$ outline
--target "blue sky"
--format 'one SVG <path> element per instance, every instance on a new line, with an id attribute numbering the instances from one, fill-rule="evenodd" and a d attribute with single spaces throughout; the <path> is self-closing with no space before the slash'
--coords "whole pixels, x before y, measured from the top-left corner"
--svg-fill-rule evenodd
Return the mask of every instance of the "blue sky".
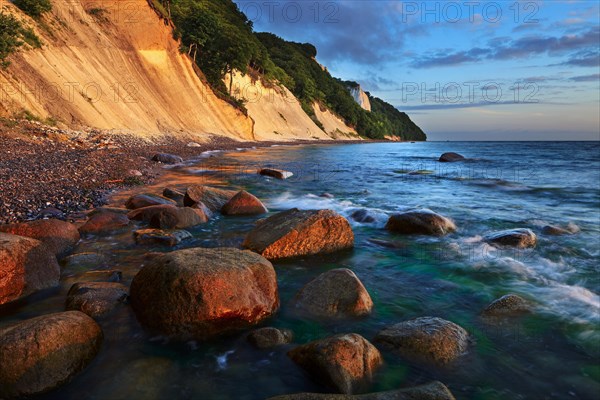
<path id="1" fill-rule="evenodd" d="M 363 88 L 409 114 L 427 133 L 432 140 L 600 140 L 600 15 L 599 2 L 583 0 L 461 1 L 313 0 L 291 1 L 271 0 L 235 0 L 238 5 L 254 23 L 256 30 L 272 32 L 288 40 L 314 43 L 318 50 L 318 59 L 334 76 L 360 82 Z"/>

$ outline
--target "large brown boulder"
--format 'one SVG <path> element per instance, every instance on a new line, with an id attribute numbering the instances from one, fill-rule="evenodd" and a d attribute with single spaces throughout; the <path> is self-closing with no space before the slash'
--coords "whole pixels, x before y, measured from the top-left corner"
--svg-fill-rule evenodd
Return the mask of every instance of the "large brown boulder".
<path id="1" fill-rule="evenodd" d="M 275 271 L 271 263 L 257 254 L 232 248 L 193 248 L 168 253 L 154 258 L 151 263 L 140 270 L 133 280 L 130 291 L 130 300 L 139 321 L 149 331 L 179 339 L 205 339 L 217 334 L 251 326 L 260 322 L 274 313 L 279 307 L 279 301 Z"/>
<path id="2" fill-rule="evenodd" d="M 137 209 L 157 205 L 177 205 L 177 202 L 168 198 L 153 194 L 138 194 L 133 196 L 128 199 L 125 205 L 127 209 Z"/>
<path id="3" fill-rule="evenodd" d="M 354 235 L 349 223 L 345 218 L 330 210 L 310 210 L 302 211 L 295 208 L 274 215 L 260 222 L 246 237 L 243 246 L 262 255 L 268 259 L 273 260 L 310 255 L 331 253 L 340 250 L 352 248 L 354 244 Z"/>
<path id="4" fill-rule="evenodd" d="M 513 229 L 496 232 L 484 236 L 484 241 L 493 245 L 504 247 L 515 247 L 521 249 L 533 247 L 537 244 L 537 236 L 529 229 L 518 228 L 520 229 Z"/>
<path id="5" fill-rule="evenodd" d="M 366 390 L 371 381 L 374 373 L 383 363 L 383 359 L 379 351 L 370 343 L 360 335 L 352 333 L 339 335 L 316 341 L 300 346 L 288 352 L 289 357 L 308 372 L 323 383 L 340 393 L 350 394 Z"/>
<path id="6" fill-rule="evenodd" d="M 134 238 L 137 244 L 152 245 L 175 246 L 185 240 L 190 239 L 194 236 L 189 232 L 184 230 L 172 230 L 150 229 L 142 229 L 134 232 Z"/>
<path id="7" fill-rule="evenodd" d="M 255 215 L 267 213 L 268 211 L 262 202 L 255 196 L 245 191 L 240 191 L 227 202 L 221 209 L 221 213 L 225 215 Z"/>
<path id="8" fill-rule="evenodd" d="M 66 310 L 75 310 L 83 312 L 93 318 L 103 317 L 109 313 L 119 305 L 127 302 L 128 294 L 128 288 L 121 283 L 113 282 L 84 282 L 74 284 L 70 289 L 67 296 L 66 305 Z"/>
<path id="9" fill-rule="evenodd" d="M 72 249 L 80 239 L 80 235 L 76 226 L 67 222 L 55 219 L 41 220 L 0 226 L 0 232 L 8 233 L 31 238 L 39 240 L 45 244 L 52 252 L 58 256 L 63 255 Z"/>
<path id="10" fill-rule="evenodd" d="M 457 229 L 453 221 L 428 209 L 418 209 L 392 215 L 389 219 L 385 227 L 387 230 L 401 234 L 416 234 L 438 236 L 442 236 Z"/>
<path id="11" fill-rule="evenodd" d="M 436 317 L 422 317 L 402 322 L 386 328 L 378 333 L 374 342 L 406 358 L 441 364 L 449 363 L 467 351 L 469 339 L 468 333 L 460 326 L 452 322 Z"/>
<path id="12" fill-rule="evenodd" d="M 442 154 L 439 159 L 440 162 L 454 162 L 461 161 L 465 160 L 465 157 L 457 153 L 452 152 L 449 152 Z"/>
<path id="13" fill-rule="evenodd" d="M 455 400 L 455 398 L 447 387 L 439 381 L 434 381 L 426 384 L 397 390 L 356 395 L 333 394 L 311 393 L 302 393 L 277 396 L 266 400 Z"/>
<path id="14" fill-rule="evenodd" d="M 172 188 L 166 187 L 168 188 L 164 188 L 162 195 L 165 197 L 170 199 L 176 202 L 178 206 L 183 206 L 184 195 L 185 194 L 174 188 Z"/>
<path id="15" fill-rule="evenodd" d="M 76 374 L 84 369 L 99 351 L 103 338 L 102 330 L 93 319 L 83 313 L 76 311 L 71 311 L 42 316 L 24 321 L 0 330 L 0 398 L 13 398 L 29 396 L 49 391 L 66 383 Z"/>
<path id="16" fill-rule="evenodd" d="M 60 267 L 54 254 L 40 241 L 33 239 L 0 232 L 0 304 L 4 304 L 26 296 L 40 290 L 53 287 L 58 285 L 60 276 Z"/>
<path id="17" fill-rule="evenodd" d="M 79 228 L 80 233 L 87 234 L 99 234 L 106 233 L 122 229 L 128 226 L 130 221 L 126 214 L 109 211 L 103 211 L 101 212 L 91 214 L 89 218 L 84 225 Z"/>
<path id="18" fill-rule="evenodd" d="M 187 188 L 184 198 L 184 206 L 191 207 L 198 203 L 202 203 L 208 207 L 213 212 L 220 211 L 223 206 L 234 196 L 237 194 L 237 191 L 215 188 L 201 185 L 198 185 Z"/>
<path id="19" fill-rule="evenodd" d="M 208 221 L 208 217 L 199 209 L 195 209 L 188 207 L 177 207 L 170 205 L 159 205 L 141 208 L 134 210 L 128 213 L 128 217 L 132 220 L 137 220 L 147 222 L 150 227 L 158 229 L 184 229 L 199 225 Z"/>
<path id="20" fill-rule="evenodd" d="M 303 287 L 296 296 L 294 300 L 294 306 L 303 314 L 314 317 L 329 318 L 335 318 L 358 317 L 370 314 L 373 306 L 373 303 L 369 294 L 363 284 L 351 270 L 343 268 L 344 269 L 336 269 L 323 273 Z"/>

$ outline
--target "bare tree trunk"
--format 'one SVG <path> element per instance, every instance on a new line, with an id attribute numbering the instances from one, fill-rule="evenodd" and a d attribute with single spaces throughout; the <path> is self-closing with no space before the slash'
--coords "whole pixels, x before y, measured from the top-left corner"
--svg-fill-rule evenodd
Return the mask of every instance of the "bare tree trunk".
<path id="1" fill-rule="evenodd" d="M 230 97 L 232 94 L 233 77 L 233 69 L 230 69 L 230 78 L 229 93 Z"/>

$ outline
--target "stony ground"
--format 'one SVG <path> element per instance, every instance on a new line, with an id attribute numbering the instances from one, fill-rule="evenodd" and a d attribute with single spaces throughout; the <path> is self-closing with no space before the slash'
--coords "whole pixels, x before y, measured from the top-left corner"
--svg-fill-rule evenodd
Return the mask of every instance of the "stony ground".
<path id="1" fill-rule="evenodd" d="M 151 157 L 158 152 L 177 154 L 185 159 L 194 157 L 205 151 L 218 149 L 227 150 L 241 147 L 270 146 L 270 142 L 238 142 L 224 137 L 214 137 L 210 143 L 204 143 L 197 147 L 189 147 L 189 143 L 171 139 L 162 139 L 151 144 L 127 135 L 116 135 L 96 130 L 74 131 L 48 127 L 35 122 L 2 120 L 0 124 L 0 224 L 52 216 L 62 218 L 76 217 L 78 213 L 103 204 L 109 192 L 130 186 L 149 183 L 161 173 L 160 164 L 151 161 Z"/>

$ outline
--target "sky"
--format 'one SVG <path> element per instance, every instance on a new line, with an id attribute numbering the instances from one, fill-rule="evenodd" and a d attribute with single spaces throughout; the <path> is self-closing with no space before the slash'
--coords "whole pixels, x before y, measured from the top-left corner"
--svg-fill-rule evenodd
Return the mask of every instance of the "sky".
<path id="1" fill-rule="evenodd" d="M 317 48 L 319 62 L 327 67 L 333 76 L 359 82 L 365 90 L 404 111 L 427 133 L 430 140 L 600 140 L 600 2 L 584 0 L 462 1 L 312 0 L 234 0 L 253 23 L 256 31 L 272 32 L 287 40 L 313 43 Z"/>

